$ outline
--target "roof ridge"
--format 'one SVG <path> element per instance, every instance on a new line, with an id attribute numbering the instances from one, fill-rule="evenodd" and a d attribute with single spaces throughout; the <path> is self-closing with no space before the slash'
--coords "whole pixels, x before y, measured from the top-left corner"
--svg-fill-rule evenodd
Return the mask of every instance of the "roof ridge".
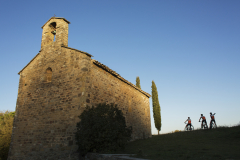
<path id="1" fill-rule="evenodd" d="M 92 55 L 86 52 L 73 48 L 66 46 L 62 45 L 60 46 L 65 48 L 74 50 L 85 54 L 91 57 L 94 57 Z"/>
<path id="2" fill-rule="evenodd" d="M 40 54 L 42 50 L 40 50 L 38 54 L 34 56 L 31 60 L 23 69 L 18 72 L 19 76 L 20 74 L 32 61 Z"/>
<path id="3" fill-rule="evenodd" d="M 69 25 L 70 23 L 70 22 L 64 18 L 62 17 L 52 17 L 45 23 L 44 24 L 41 28 L 42 28 L 52 19 L 62 19 L 68 23 Z"/>
<path id="4" fill-rule="evenodd" d="M 92 59 L 91 59 L 95 65 L 96 65 L 101 68 L 105 70 L 122 81 L 126 83 L 142 93 L 148 97 L 150 97 L 152 96 L 148 93 L 144 91 L 138 87 L 127 80 L 125 79 L 121 76 L 115 71 L 114 71 L 105 65 L 96 60 Z"/>

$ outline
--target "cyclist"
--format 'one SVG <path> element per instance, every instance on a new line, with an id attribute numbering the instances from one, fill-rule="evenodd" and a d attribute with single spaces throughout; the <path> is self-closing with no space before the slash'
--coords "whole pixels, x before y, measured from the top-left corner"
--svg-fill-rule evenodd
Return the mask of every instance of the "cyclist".
<path id="1" fill-rule="evenodd" d="M 191 129 L 191 125 L 192 126 L 190 117 L 188 117 L 188 119 L 184 122 L 185 124 L 188 120 L 187 126 L 186 124 L 186 128 L 188 126 L 190 126 Z"/>
<path id="2" fill-rule="evenodd" d="M 212 112 L 210 112 L 211 121 L 210 122 L 210 128 L 212 128 L 212 122 L 214 122 L 216 126 L 215 117 L 213 116 L 217 113 L 212 114 Z"/>
<path id="3" fill-rule="evenodd" d="M 202 113 L 201 116 L 199 120 L 199 123 L 202 118 L 201 128 L 205 127 L 203 126 L 203 122 L 205 122 L 205 124 L 207 124 L 205 116 L 204 117 Z"/>

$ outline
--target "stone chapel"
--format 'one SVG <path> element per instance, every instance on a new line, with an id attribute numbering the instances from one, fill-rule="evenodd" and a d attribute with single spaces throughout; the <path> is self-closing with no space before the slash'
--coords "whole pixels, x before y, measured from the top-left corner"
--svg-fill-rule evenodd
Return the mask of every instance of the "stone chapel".
<path id="1" fill-rule="evenodd" d="M 13 125 L 13 130 L 8 160 L 32 160 L 59 159 L 67 157 L 78 148 L 75 142 L 76 123 L 80 120 L 78 117 L 83 111 L 87 105 L 90 106 L 100 103 L 115 103 L 122 111 L 126 120 L 127 126 L 132 126 L 133 130 L 132 137 L 133 140 L 151 137 L 150 105 L 149 100 L 150 95 L 134 85 L 106 66 L 96 60 L 92 59 L 92 55 L 88 53 L 72 48 L 68 47 L 68 26 L 70 22 L 64 18 L 56 17 L 51 17 L 42 27 L 43 31 L 42 34 L 41 49 L 37 55 L 18 73 L 20 76 L 17 101 L 16 106 L 16 112 Z"/>

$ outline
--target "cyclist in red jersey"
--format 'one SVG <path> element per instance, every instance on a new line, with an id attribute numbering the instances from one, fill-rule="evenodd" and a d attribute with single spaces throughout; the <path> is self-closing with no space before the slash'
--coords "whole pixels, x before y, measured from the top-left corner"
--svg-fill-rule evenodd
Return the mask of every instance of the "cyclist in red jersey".
<path id="1" fill-rule="evenodd" d="M 211 125 L 213 121 L 216 125 L 214 114 L 215 115 L 217 113 L 212 114 L 212 112 L 210 112 L 211 121 L 210 122 L 210 129 L 212 126 Z"/>
<path id="2" fill-rule="evenodd" d="M 201 116 L 199 120 L 199 123 L 202 118 L 201 128 L 203 128 L 203 123 L 204 121 L 206 125 L 207 124 L 205 116 L 204 117 L 202 113 Z"/>
<path id="3" fill-rule="evenodd" d="M 189 124 L 191 128 L 191 126 L 192 126 L 190 117 L 188 117 L 188 118 L 184 123 L 188 121 L 187 126 L 186 124 L 186 128 Z"/>

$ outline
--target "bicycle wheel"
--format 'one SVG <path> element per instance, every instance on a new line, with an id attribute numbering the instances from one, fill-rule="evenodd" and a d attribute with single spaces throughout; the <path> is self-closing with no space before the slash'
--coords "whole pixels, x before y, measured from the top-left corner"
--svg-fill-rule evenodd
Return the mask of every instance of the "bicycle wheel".
<path id="1" fill-rule="evenodd" d="M 194 130 L 194 128 L 195 127 L 191 126 L 190 130 Z"/>
<path id="2" fill-rule="evenodd" d="M 208 129 L 207 123 L 203 122 L 203 129 Z"/>
<path id="3" fill-rule="evenodd" d="M 216 125 L 214 121 L 211 121 L 210 124 L 210 129 L 212 129 L 216 128 Z"/>
<path id="4" fill-rule="evenodd" d="M 215 122 L 212 122 L 212 126 L 213 130 L 215 128 L 217 128 L 217 126 Z"/>

